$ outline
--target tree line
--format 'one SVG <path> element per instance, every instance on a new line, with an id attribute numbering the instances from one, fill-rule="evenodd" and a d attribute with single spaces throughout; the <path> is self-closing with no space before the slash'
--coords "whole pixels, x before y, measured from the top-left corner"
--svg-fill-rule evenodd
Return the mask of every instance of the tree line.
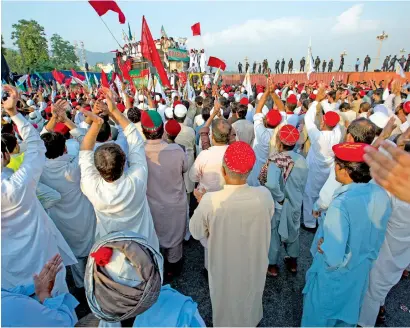
<path id="1" fill-rule="evenodd" d="M 12 25 L 13 30 L 11 36 L 14 46 L 18 49 L 4 48 L 3 34 L 1 38 L 1 49 L 9 66 L 11 72 L 19 74 L 23 74 L 36 72 L 46 72 L 54 69 L 61 70 L 70 69 L 79 70 L 78 63 L 78 58 L 75 52 L 75 48 L 69 41 L 65 40 L 58 34 L 53 34 L 48 42 L 43 26 L 34 20 L 19 20 L 17 24 Z"/>

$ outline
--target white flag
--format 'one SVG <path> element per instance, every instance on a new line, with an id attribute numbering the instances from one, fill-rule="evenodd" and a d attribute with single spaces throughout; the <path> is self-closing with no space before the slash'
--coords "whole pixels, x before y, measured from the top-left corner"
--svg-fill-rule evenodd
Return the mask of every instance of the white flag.
<path id="1" fill-rule="evenodd" d="M 314 63 L 311 46 L 311 38 L 309 44 L 308 48 L 307 63 L 307 70 L 306 68 L 307 75 L 307 79 L 309 80 L 311 73 L 314 72 Z"/>
<path id="2" fill-rule="evenodd" d="M 122 84 L 120 79 L 117 73 L 116 75 L 116 79 L 115 77 L 114 83 L 116 84 L 119 94 L 122 99 L 124 99 L 123 93 L 122 90 Z"/>
<path id="3" fill-rule="evenodd" d="M 248 99 L 250 99 L 250 98 L 253 94 L 251 80 L 249 71 L 249 67 L 248 69 L 245 76 L 244 80 L 242 84 L 246 91 L 247 91 Z"/>
<path id="4" fill-rule="evenodd" d="M 86 86 L 86 84 L 82 81 L 76 77 L 72 76 L 71 75 L 72 81 L 71 79 L 71 84 L 80 84 L 82 86 Z"/>
<path id="5" fill-rule="evenodd" d="M 400 75 L 403 78 L 407 77 L 406 76 L 402 67 L 399 63 L 400 62 L 396 61 L 396 65 L 395 70 L 396 74 Z"/>
<path id="6" fill-rule="evenodd" d="M 195 92 L 191 85 L 190 84 L 190 80 L 188 76 L 187 81 L 185 87 L 184 94 L 186 94 L 187 98 L 192 101 L 194 101 L 195 97 Z"/>
<path id="7" fill-rule="evenodd" d="M 23 89 L 24 89 L 24 82 L 27 80 L 28 76 L 27 74 L 26 74 L 22 76 L 18 79 L 16 84 L 18 88 Z"/>
<path id="8" fill-rule="evenodd" d="M 162 99 L 166 99 L 166 96 L 161 84 L 157 76 L 155 76 L 156 81 L 155 86 L 155 93 L 161 94 L 162 98 Z"/>
<path id="9" fill-rule="evenodd" d="M 216 84 L 219 78 L 220 72 L 220 68 L 218 68 L 218 69 L 215 74 L 215 76 L 214 74 L 213 84 Z"/>

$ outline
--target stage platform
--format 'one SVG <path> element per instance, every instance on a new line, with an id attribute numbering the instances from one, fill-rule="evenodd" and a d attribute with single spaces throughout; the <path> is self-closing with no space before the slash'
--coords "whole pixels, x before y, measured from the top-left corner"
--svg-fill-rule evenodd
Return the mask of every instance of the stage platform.
<path id="1" fill-rule="evenodd" d="M 399 79 L 405 82 L 406 80 L 410 81 L 410 73 L 405 73 L 406 78 L 403 78 L 394 72 L 333 72 L 329 73 L 312 73 L 309 80 L 307 80 L 307 73 L 281 74 L 272 74 L 274 81 L 279 82 L 296 80 L 300 83 L 307 83 L 316 81 L 328 84 L 332 81 L 333 77 L 337 81 L 342 81 L 346 83 L 357 81 L 368 81 L 371 79 L 375 80 L 377 83 L 382 80 Z M 228 84 L 242 84 L 245 74 L 222 74 L 223 83 Z M 251 74 L 251 83 L 266 86 L 266 75 L 260 74 Z"/>

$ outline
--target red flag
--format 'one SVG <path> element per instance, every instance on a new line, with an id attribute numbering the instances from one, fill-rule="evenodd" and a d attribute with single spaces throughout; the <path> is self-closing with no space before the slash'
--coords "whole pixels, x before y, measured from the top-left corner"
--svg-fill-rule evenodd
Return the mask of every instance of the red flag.
<path id="1" fill-rule="evenodd" d="M 111 87 L 110 86 L 108 80 L 108 78 L 104 71 L 102 69 L 101 74 L 101 82 L 102 86 L 106 87 L 107 88 Z"/>
<path id="2" fill-rule="evenodd" d="M 30 76 L 30 74 L 28 74 L 27 77 L 27 86 L 30 88 L 32 88 Z"/>
<path id="3" fill-rule="evenodd" d="M 65 82 L 64 82 L 67 88 L 70 86 L 72 79 L 73 78 L 66 78 Z"/>
<path id="4" fill-rule="evenodd" d="M 143 57 L 151 62 L 154 67 L 156 67 L 159 76 L 161 80 L 162 85 L 165 87 L 171 88 L 167 75 L 164 68 L 163 63 L 162 63 L 155 45 L 150 31 L 147 23 L 143 15 L 142 25 L 141 40 L 141 45 L 142 53 Z"/>
<path id="5" fill-rule="evenodd" d="M 226 69 L 226 65 L 223 61 L 218 58 L 210 56 L 208 62 L 208 66 L 212 67 L 219 68 L 224 71 Z"/>
<path id="6" fill-rule="evenodd" d="M 135 92 L 136 91 L 135 88 L 133 81 L 130 75 L 131 65 L 132 59 L 128 59 L 123 65 L 121 62 L 121 61 L 120 57 L 117 57 L 117 63 L 120 70 L 122 74 L 123 78 L 129 82 L 131 87 L 131 90 Z"/>
<path id="7" fill-rule="evenodd" d="M 90 5 L 92 6 L 99 16 L 103 16 L 105 14 L 110 10 L 115 12 L 118 13 L 119 23 L 124 24 L 126 19 L 123 13 L 115 1 L 107 0 L 104 1 L 89 1 Z"/>
<path id="8" fill-rule="evenodd" d="M 201 35 L 200 27 L 200 23 L 199 22 L 197 23 L 192 26 L 191 25 L 191 29 L 194 37 L 195 36 Z"/>
<path id="9" fill-rule="evenodd" d="M 82 81 L 84 81 L 86 79 L 85 76 L 82 75 L 78 73 L 72 69 L 71 70 L 72 76 L 77 78 Z"/>
<path id="10" fill-rule="evenodd" d="M 62 85 L 65 78 L 65 75 L 64 74 L 60 72 L 55 69 L 52 73 L 52 75 L 57 82 L 61 85 Z"/>

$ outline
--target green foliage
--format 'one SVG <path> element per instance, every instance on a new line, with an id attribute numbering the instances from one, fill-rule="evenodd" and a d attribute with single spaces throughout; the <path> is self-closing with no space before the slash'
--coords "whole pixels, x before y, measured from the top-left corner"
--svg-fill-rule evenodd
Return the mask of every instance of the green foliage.
<path id="1" fill-rule="evenodd" d="M 19 20 L 17 24 L 12 25 L 13 29 L 11 39 L 14 40 L 14 45 L 18 47 L 24 66 L 32 70 L 38 70 L 44 63 L 49 62 L 48 45 L 45 33 L 43 27 L 33 20 L 28 21 L 26 20 Z"/>
<path id="2" fill-rule="evenodd" d="M 77 64 L 78 58 L 75 53 L 75 49 L 73 45 L 72 45 L 67 41 L 63 40 L 61 36 L 57 34 L 53 34 L 50 40 L 51 44 L 52 56 L 51 61 L 54 66 L 57 70 L 68 69 L 74 68 L 75 69 L 77 68 Z"/>
<path id="3" fill-rule="evenodd" d="M 23 74 L 27 73 L 27 67 L 24 66 L 23 62 L 22 57 L 18 51 L 13 49 L 7 49 L 5 48 L 6 51 L 4 53 L 5 58 L 8 64 L 9 68 L 11 72 L 15 72 L 18 74 Z"/>

